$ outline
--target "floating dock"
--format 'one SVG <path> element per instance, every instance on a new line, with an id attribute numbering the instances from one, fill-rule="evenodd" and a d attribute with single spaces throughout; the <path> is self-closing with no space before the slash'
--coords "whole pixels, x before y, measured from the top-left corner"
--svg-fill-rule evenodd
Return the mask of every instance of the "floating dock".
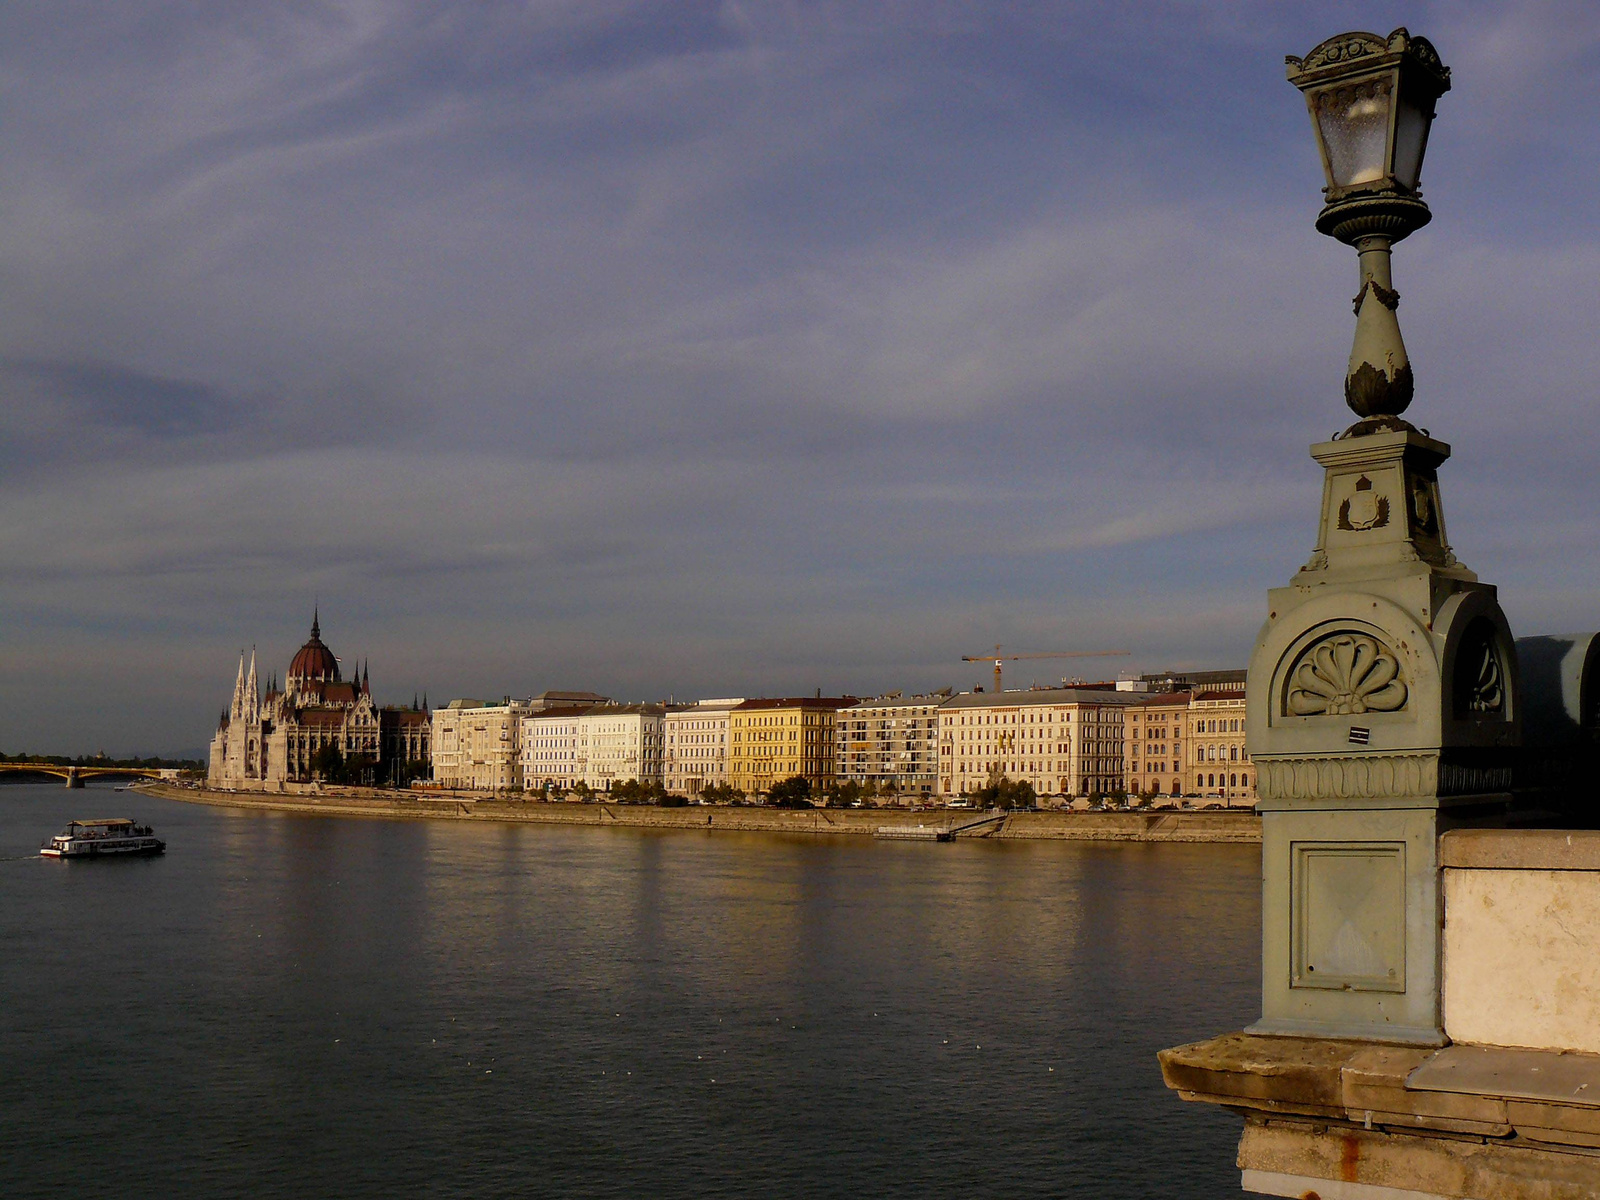
<path id="1" fill-rule="evenodd" d="M 954 839 L 954 834 L 949 828 L 930 827 L 923 825 L 912 826 L 904 825 L 879 826 L 874 833 L 874 837 L 885 839 L 947 842 Z"/>

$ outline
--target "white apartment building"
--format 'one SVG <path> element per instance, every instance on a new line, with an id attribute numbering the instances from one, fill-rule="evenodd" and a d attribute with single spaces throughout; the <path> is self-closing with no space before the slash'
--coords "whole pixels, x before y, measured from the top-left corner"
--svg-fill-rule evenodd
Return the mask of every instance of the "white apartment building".
<path id="1" fill-rule="evenodd" d="M 939 795 L 950 798 L 979 790 L 994 776 L 1029 782 L 1040 796 L 1084 796 L 1096 793 L 1108 795 L 1123 786 L 1123 711 L 1138 699 L 1138 694 L 1076 688 L 994 692 L 961 693 L 940 706 L 939 763 Z"/>
<path id="2" fill-rule="evenodd" d="M 862 702 L 838 712 L 835 719 L 835 776 L 837 780 L 881 787 L 887 785 L 902 794 L 932 795 L 938 786 L 940 705 L 951 697 L 949 691 L 906 698 L 897 693 Z"/>
<path id="3" fill-rule="evenodd" d="M 662 775 L 664 706 L 657 704 L 596 706 L 579 718 L 579 751 L 585 758 L 584 782 L 594 791 L 609 791 L 614 784 L 629 780 L 642 782 L 661 781 Z"/>
<path id="4" fill-rule="evenodd" d="M 547 784 L 565 791 L 586 780 L 588 756 L 584 744 L 583 718 L 594 706 L 586 704 L 565 706 L 550 706 L 522 718 L 520 752 L 523 786 L 529 792 L 540 790 Z"/>
<path id="5" fill-rule="evenodd" d="M 522 716 L 520 766 L 526 789 L 536 790 L 548 782 L 566 791 L 580 783 L 597 792 L 608 792 L 614 784 L 630 780 L 645 782 L 662 780 L 663 705 L 600 705 L 548 709 Z"/>
<path id="6" fill-rule="evenodd" d="M 433 780 L 444 787 L 501 790 L 521 787 L 520 723 L 529 710 L 527 702 L 508 699 L 499 705 L 490 705 L 471 699 L 458 699 L 432 712 L 432 744 L 443 748 L 443 754 L 435 753 L 432 762 Z"/>
<path id="7" fill-rule="evenodd" d="M 704 699 L 689 707 L 667 709 L 662 720 L 663 743 L 662 779 L 668 793 L 693 797 L 710 785 L 727 785 L 729 716 L 732 709 L 743 702 L 743 698 Z"/>

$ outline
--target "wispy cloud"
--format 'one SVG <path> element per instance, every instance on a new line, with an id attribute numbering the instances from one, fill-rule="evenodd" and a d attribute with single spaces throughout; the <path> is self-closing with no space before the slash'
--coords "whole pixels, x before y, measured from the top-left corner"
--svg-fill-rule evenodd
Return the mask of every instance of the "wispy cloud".
<path id="1" fill-rule="evenodd" d="M 1311 548 L 1318 480 L 1304 447 L 1339 428 L 1354 262 L 1310 227 L 1319 187 L 1304 111 L 1280 64 L 1345 24 L 1389 28 L 1389 11 L 1361 3 L 1335 15 L 1272 4 L 547 3 L 14 6 L 0 14 L 0 212 L 0 736 L 63 749 L 192 746 L 205 732 L 240 642 L 293 650 L 309 597 L 324 599 L 330 633 L 408 695 L 590 686 L 629 695 L 960 683 L 959 654 L 998 641 L 1042 647 L 1128 643 L 1144 666 L 1237 664 L 1248 650 L 1264 587 L 1283 581 Z M 1595 575 L 1585 516 L 1600 498 L 1590 459 L 1600 232 L 1590 204 L 1600 158 L 1591 142 L 1600 18 L 1583 5 L 1413 5 L 1404 15 L 1457 69 L 1430 148 L 1427 189 L 1438 219 L 1396 254 L 1403 321 L 1420 382 L 1412 417 L 1458 445 L 1443 482 L 1457 549 L 1530 621 L 1581 627 Z M 166 672 L 162 704 L 143 702 L 151 662 Z"/>

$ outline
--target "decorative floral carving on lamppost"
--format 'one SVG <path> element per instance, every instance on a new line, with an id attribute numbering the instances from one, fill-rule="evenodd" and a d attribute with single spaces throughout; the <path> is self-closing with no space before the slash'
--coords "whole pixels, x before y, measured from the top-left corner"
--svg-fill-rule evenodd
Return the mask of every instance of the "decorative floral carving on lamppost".
<path id="1" fill-rule="evenodd" d="M 1436 99 L 1450 88 L 1450 72 L 1427 39 L 1411 37 L 1403 27 L 1386 37 L 1360 32 L 1342 34 L 1321 43 L 1303 58 L 1287 57 L 1287 78 L 1305 93 L 1327 181 L 1324 193 L 1328 202 L 1316 221 L 1318 230 L 1354 247 L 1359 253 L 1361 284 L 1354 301 L 1357 327 L 1345 383 L 1346 401 L 1362 420 L 1358 431 L 1395 427 L 1413 396 L 1413 377 L 1396 316 L 1399 295 L 1393 288 L 1390 267 L 1391 246 L 1432 219 L 1418 184 Z"/>
<path id="2" fill-rule="evenodd" d="M 1409 694 L 1396 656 L 1390 648 L 1371 636 L 1358 633 L 1340 633 L 1322 640 L 1307 650 L 1290 674 L 1291 684 L 1287 697 L 1287 712 L 1300 716 L 1336 716 L 1398 711 L 1404 707 Z"/>

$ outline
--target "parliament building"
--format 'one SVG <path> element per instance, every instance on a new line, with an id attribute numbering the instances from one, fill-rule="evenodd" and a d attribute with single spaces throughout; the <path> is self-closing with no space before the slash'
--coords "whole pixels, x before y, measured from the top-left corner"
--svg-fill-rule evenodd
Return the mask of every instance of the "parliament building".
<path id="1" fill-rule="evenodd" d="M 293 657 L 281 689 L 271 680 L 262 694 L 253 650 L 247 668 L 242 653 L 231 703 L 221 718 L 210 748 L 208 778 L 209 786 L 246 790 L 299 790 L 293 786 L 314 783 L 319 775 L 313 762 L 326 746 L 336 747 L 343 762 L 356 766 L 367 783 L 405 782 L 402 776 L 415 772 L 426 776 L 430 753 L 430 719 L 425 702 L 407 707 L 375 705 L 365 668 L 347 680 L 342 679 L 339 661 L 321 639 L 319 618 L 314 614 L 310 638 Z"/>

